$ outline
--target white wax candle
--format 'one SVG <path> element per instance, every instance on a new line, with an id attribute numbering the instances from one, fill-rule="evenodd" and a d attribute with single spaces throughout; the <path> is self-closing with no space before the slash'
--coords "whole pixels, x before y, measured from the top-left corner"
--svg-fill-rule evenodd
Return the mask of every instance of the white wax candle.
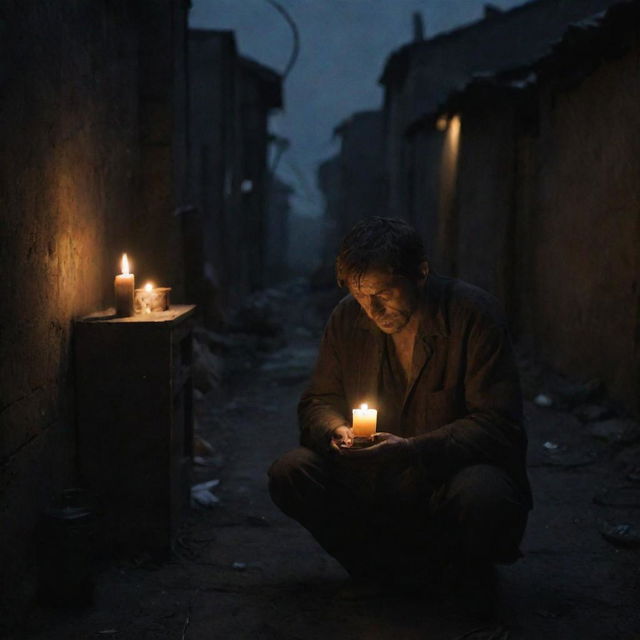
<path id="1" fill-rule="evenodd" d="M 134 295 L 135 281 L 134 274 L 129 273 L 129 265 L 126 253 L 122 256 L 122 273 L 115 277 L 114 285 L 116 302 L 116 316 L 125 317 L 133 315 L 134 311 Z"/>
<path id="2" fill-rule="evenodd" d="M 354 409 L 352 427 L 355 437 L 367 437 L 372 435 L 376 432 L 377 414 L 377 410 L 373 409 L 369 409 L 367 404 L 362 404 L 360 409 Z"/>

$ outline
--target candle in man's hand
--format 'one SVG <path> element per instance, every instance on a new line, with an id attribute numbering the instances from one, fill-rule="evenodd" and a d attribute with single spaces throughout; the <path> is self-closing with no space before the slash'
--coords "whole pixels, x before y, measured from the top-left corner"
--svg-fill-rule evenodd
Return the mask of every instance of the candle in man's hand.
<path id="1" fill-rule="evenodd" d="M 373 409 L 369 409 L 367 404 L 362 404 L 360 409 L 353 409 L 353 417 L 352 428 L 355 437 L 370 437 L 376 432 L 377 414 L 377 410 Z"/>
<path id="2" fill-rule="evenodd" d="M 135 281 L 134 274 L 129 272 L 129 264 L 126 253 L 122 257 L 121 268 L 123 273 L 116 275 L 114 283 L 116 303 L 116 315 L 120 317 L 126 317 L 134 315 L 134 295 Z"/>

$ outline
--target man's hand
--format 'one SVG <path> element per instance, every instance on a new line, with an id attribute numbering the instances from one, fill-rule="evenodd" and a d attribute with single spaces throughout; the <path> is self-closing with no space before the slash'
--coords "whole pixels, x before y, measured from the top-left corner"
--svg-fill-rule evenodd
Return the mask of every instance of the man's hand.
<path id="1" fill-rule="evenodd" d="M 342 451 L 346 448 L 350 448 L 353 443 L 353 432 L 351 428 L 346 425 L 335 428 L 331 435 L 330 446 L 331 450 L 338 453 Z"/>
<path id="2" fill-rule="evenodd" d="M 407 465 L 417 460 L 417 455 L 414 446 L 410 440 L 390 433 L 380 432 L 373 435 L 373 445 L 369 447 L 356 449 L 349 447 L 339 449 L 341 456 L 346 459 L 374 465 Z"/>

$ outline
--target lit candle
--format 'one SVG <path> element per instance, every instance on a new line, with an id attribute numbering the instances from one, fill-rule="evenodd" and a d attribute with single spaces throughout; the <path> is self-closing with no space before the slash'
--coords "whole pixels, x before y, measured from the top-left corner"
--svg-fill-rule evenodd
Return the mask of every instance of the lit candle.
<path id="1" fill-rule="evenodd" d="M 143 300 L 143 313 L 151 313 L 152 304 L 153 300 L 153 284 L 149 282 L 144 285 L 144 292 L 145 294 Z"/>
<path id="2" fill-rule="evenodd" d="M 352 428 L 355 437 L 367 437 L 371 436 L 376 432 L 377 414 L 377 410 L 373 409 L 369 409 L 367 404 L 362 404 L 360 409 L 353 409 L 353 417 Z"/>
<path id="3" fill-rule="evenodd" d="M 129 272 L 129 265 L 126 253 L 122 257 L 121 267 L 122 273 L 116 276 L 114 283 L 116 303 L 116 316 L 125 317 L 133 315 L 134 311 L 134 293 L 135 281 L 134 274 Z"/>

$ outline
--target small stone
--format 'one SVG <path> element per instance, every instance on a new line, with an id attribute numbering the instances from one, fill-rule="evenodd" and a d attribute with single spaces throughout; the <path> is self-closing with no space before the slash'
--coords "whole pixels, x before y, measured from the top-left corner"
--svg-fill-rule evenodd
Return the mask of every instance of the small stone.
<path id="1" fill-rule="evenodd" d="M 633 485 L 620 485 L 622 486 L 605 487 L 596 494 L 593 499 L 593 503 L 603 506 L 608 506 L 621 508 L 640 508 L 640 487 Z"/>
<path id="2" fill-rule="evenodd" d="M 590 432 L 593 437 L 607 442 L 625 444 L 631 444 L 640 440 L 640 425 L 632 419 L 611 419 L 609 420 L 594 423 L 590 428 Z"/>
<path id="3" fill-rule="evenodd" d="M 553 406 L 553 399 L 547 394 L 543 393 L 536 395 L 533 401 L 537 406 L 547 408 Z"/>
<path id="4" fill-rule="evenodd" d="M 628 548 L 632 548 L 640 546 L 640 530 L 632 524 L 627 523 L 613 524 L 606 522 L 602 522 L 599 527 L 602 537 L 615 546 Z"/>
<path id="5" fill-rule="evenodd" d="M 199 435 L 195 435 L 193 445 L 193 452 L 194 456 L 199 456 L 203 457 L 212 456 L 215 452 L 215 451 L 211 444 Z"/>
<path id="6" fill-rule="evenodd" d="M 574 410 L 574 414 L 583 422 L 590 422 L 601 421 L 611 417 L 613 412 L 607 407 L 601 405 L 591 404 L 581 404 Z"/>
<path id="7" fill-rule="evenodd" d="M 558 449 L 559 445 L 556 443 L 550 441 L 546 441 L 543 445 L 544 448 L 549 451 L 554 451 Z"/>
<path id="8" fill-rule="evenodd" d="M 233 562 L 232 567 L 233 569 L 238 571 L 242 571 L 246 570 L 247 566 L 248 565 L 244 562 L 237 561 Z"/>

